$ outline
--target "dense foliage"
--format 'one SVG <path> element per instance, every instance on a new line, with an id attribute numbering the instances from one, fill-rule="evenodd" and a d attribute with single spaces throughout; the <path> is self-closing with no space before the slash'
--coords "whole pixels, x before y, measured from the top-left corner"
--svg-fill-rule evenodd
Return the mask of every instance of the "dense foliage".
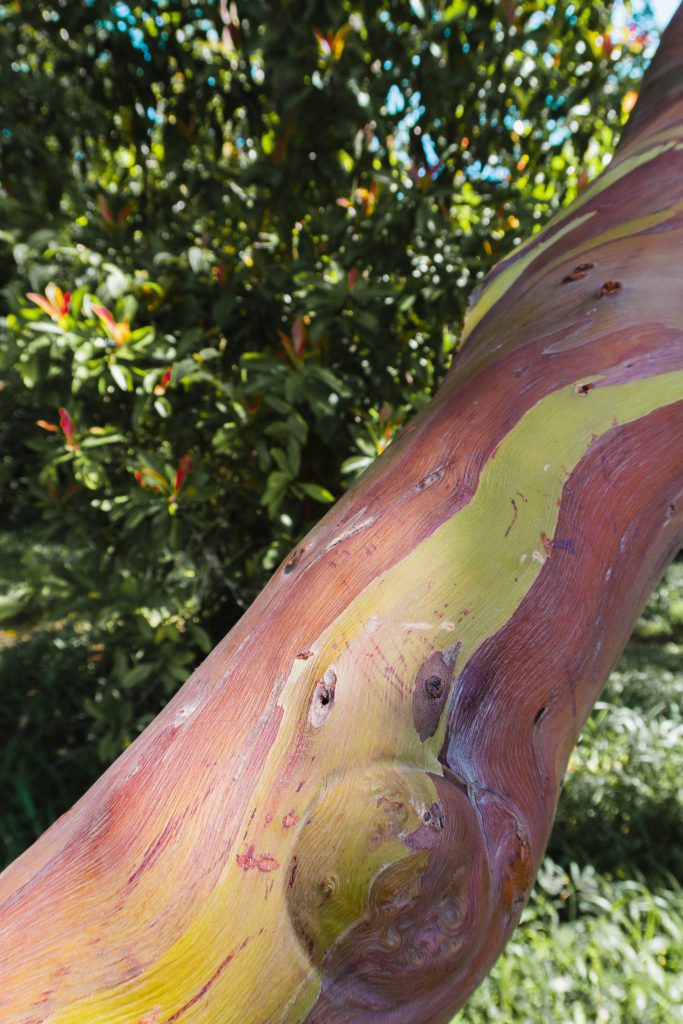
<path id="1" fill-rule="evenodd" d="M 101 758 L 111 760 L 245 608 L 289 549 L 430 395 L 452 356 L 469 289 L 493 263 L 601 165 L 614 140 L 644 61 L 646 38 L 636 26 L 609 34 L 609 8 L 601 4 L 364 2 L 236 3 L 165 0 L 153 3 L 0 3 L 0 103 L 2 107 L 0 273 L 4 285 L 1 510 L 17 537 L 25 529 L 19 585 L 6 612 L 88 622 L 103 649 L 85 691 Z"/>
<path id="2" fill-rule="evenodd" d="M 452 359 L 469 291 L 489 267 L 604 166 L 632 101 L 650 47 L 644 26 L 610 27 L 610 5 L 538 2 L 353 0 L 156 0 L 152 2 L 0 2 L 0 571 L 0 623 L 7 627 L 0 665 L 4 745 L 1 764 L 3 857 L 12 857 L 66 807 L 141 729 L 245 608 L 289 549 L 366 465 L 379 456 L 404 421 L 426 403 Z M 618 999 L 595 1003 L 595 958 L 606 940 L 594 910 L 613 898 L 624 911 L 611 925 L 634 943 L 636 929 L 682 911 L 681 894 L 655 896 L 624 879 L 665 869 L 680 878 L 680 764 L 670 750 L 683 720 L 681 679 L 665 695 L 633 667 L 616 679 L 577 760 L 553 854 L 523 936 L 461 1019 L 512 1020 L 509 992 L 536 988 L 538 1020 L 666 1020 L 665 983 L 640 1015 Z M 585 992 L 570 1013 L 545 977 L 552 943 L 569 964 L 585 957 Z M 681 980 L 681 927 L 665 951 L 653 946 L 651 969 Z M 681 643 L 673 621 L 671 586 L 665 602 L 668 644 Z M 623 966 L 602 963 L 635 999 Z M 605 849 L 606 828 L 617 846 Z"/>

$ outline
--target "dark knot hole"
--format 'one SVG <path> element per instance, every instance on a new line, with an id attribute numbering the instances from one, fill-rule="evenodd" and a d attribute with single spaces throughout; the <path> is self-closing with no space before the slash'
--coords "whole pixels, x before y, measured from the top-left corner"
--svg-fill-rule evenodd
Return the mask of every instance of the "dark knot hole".
<path id="1" fill-rule="evenodd" d="M 425 683 L 425 689 L 427 696 L 433 699 L 437 699 L 441 697 L 444 689 L 444 682 L 438 675 L 429 676 Z"/>

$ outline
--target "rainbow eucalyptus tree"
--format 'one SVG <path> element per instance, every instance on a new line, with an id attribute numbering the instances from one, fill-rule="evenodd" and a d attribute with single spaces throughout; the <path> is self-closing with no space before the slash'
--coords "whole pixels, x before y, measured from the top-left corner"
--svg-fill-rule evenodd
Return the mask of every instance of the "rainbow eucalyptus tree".
<path id="1" fill-rule="evenodd" d="M 1 876 L 0 1020 L 5 1024 L 185 1024 L 446 1021 L 488 971 L 519 919 L 547 840 L 568 756 L 600 688 L 651 588 L 681 542 L 683 526 L 683 14 L 679 13 L 665 36 L 614 162 L 573 204 L 496 268 L 477 295 L 465 325 L 466 344 L 434 402 L 286 560 L 256 602 L 150 727 L 79 802 Z"/>

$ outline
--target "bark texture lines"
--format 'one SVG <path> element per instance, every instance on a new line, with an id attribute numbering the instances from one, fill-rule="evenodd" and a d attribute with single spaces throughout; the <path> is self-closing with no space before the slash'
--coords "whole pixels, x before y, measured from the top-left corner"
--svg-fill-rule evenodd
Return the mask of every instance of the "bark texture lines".
<path id="1" fill-rule="evenodd" d="M 487 972 L 519 919 L 544 851 L 571 747 L 649 592 L 683 538 L 683 87 L 683 15 L 679 11 L 668 32 L 616 159 L 571 207 L 498 266 L 477 295 L 465 327 L 466 344 L 433 403 L 285 561 L 256 602 L 150 727 L 69 812 L 0 877 L 0 1024 L 251 1024 L 447 1022 Z"/>

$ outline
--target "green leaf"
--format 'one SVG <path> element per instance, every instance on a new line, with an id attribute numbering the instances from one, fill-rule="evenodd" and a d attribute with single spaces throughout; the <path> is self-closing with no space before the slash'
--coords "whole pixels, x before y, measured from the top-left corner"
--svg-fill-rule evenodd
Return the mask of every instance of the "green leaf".
<path id="1" fill-rule="evenodd" d="M 353 473 L 358 473 L 364 470 L 373 463 L 374 459 L 366 455 L 355 455 L 346 459 L 342 462 L 341 469 L 342 474 Z"/>
<path id="2" fill-rule="evenodd" d="M 61 328 L 58 324 L 51 321 L 46 321 L 33 321 L 28 324 L 29 329 L 36 332 L 60 335 L 64 334 L 63 328 Z"/>
<path id="3" fill-rule="evenodd" d="M 136 665 L 122 675 L 118 680 L 121 686 L 127 689 L 133 688 L 148 679 L 155 669 L 155 665 L 148 663 L 144 663 Z"/>
<path id="4" fill-rule="evenodd" d="M 80 443 L 82 448 L 92 448 L 110 444 L 120 443 L 124 441 L 123 435 L 119 433 L 109 433 L 100 435 L 90 435 L 84 438 Z"/>
<path id="5" fill-rule="evenodd" d="M 275 447 L 270 449 L 270 453 L 278 468 L 291 477 L 295 475 L 293 472 L 288 460 L 287 456 L 282 449 Z"/>
<path id="6" fill-rule="evenodd" d="M 287 442 L 287 453 L 289 466 L 293 476 L 296 477 L 299 473 L 301 462 L 301 450 L 299 445 L 294 437 L 290 436 Z"/>
<path id="7" fill-rule="evenodd" d="M 304 492 L 307 496 L 321 503 L 328 504 L 333 503 L 335 499 L 331 492 L 325 488 L 316 484 L 310 483 L 298 483 L 297 488 Z"/>
<path id="8" fill-rule="evenodd" d="M 213 645 L 210 637 L 204 628 L 194 623 L 191 622 L 187 624 L 188 630 L 202 651 L 204 653 L 208 653 L 211 649 Z"/>
<path id="9" fill-rule="evenodd" d="M 122 390 L 129 392 L 133 390 L 133 379 L 130 370 L 118 363 L 112 363 L 109 368 L 112 377 L 117 386 Z"/>
<path id="10" fill-rule="evenodd" d="M 260 505 L 268 507 L 269 514 L 274 515 L 277 511 L 287 489 L 292 479 L 291 474 L 281 470 L 273 470 L 268 477 L 266 487 L 260 499 Z"/>

